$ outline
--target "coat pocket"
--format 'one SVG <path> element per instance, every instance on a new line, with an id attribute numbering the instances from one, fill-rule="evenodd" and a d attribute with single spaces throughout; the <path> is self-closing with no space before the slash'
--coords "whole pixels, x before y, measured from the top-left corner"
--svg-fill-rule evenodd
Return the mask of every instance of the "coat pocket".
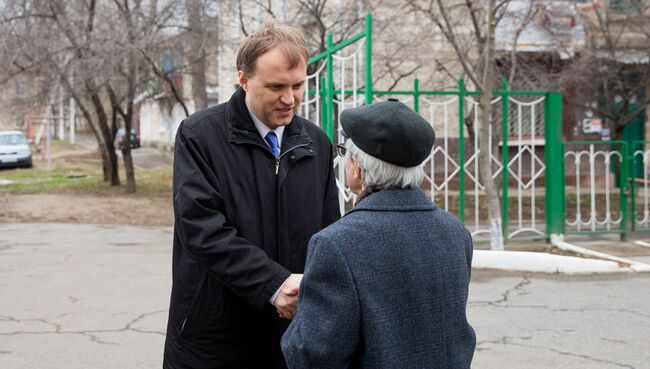
<path id="1" fill-rule="evenodd" d="M 187 313 L 181 326 L 181 336 L 185 338 L 203 339 L 223 330 L 226 323 L 224 317 L 225 287 L 205 270 L 202 275 Z"/>
<path id="2" fill-rule="evenodd" d="M 191 326 L 193 319 L 194 314 L 198 307 L 201 294 L 203 292 L 203 288 L 207 274 L 207 271 L 203 271 L 199 282 L 197 286 L 196 290 L 189 307 L 183 319 L 180 331 L 181 335 L 185 337 L 186 330 Z"/>

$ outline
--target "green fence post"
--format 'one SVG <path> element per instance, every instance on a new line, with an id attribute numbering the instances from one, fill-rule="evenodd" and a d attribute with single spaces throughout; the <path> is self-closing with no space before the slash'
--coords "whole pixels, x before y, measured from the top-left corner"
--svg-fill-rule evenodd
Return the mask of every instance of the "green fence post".
<path id="1" fill-rule="evenodd" d="M 414 90 L 413 94 L 414 100 L 414 111 L 418 113 L 419 113 L 419 80 L 420 79 L 416 78 L 414 80 Z"/>
<path id="2" fill-rule="evenodd" d="M 325 77 L 321 75 L 320 90 L 316 91 L 320 95 L 321 103 L 320 120 L 322 128 L 325 130 L 326 123 L 328 119 L 328 112 L 330 109 L 327 98 L 327 81 Z M 333 144 L 335 142 L 332 140 Z"/>
<path id="3" fill-rule="evenodd" d="M 329 137 L 332 142 L 334 142 L 333 136 L 334 118 L 334 105 L 333 101 L 334 93 L 333 70 L 333 58 L 331 52 L 327 57 L 326 65 L 327 81 L 327 105 L 328 111 L 327 116 L 327 120 L 325 123 L 325 131 Z M 333 39 L 331 34 L 327 34 L 327 50 L 332 49 L 333 45 Z"/>
<path id="4" fill-rule="evenodd" d="M 564 155 L 562 143 L 562 97 L 561 93 L 551 92 L 546 95 L 545 104 L 545 153 L 546 173 L 545 177 L 546 197 L 546 236 L 548 241 L 553 236 L 562 236 L 565 232 L 565 215 L 564 170 Z"/>
<path id="5" fill-rule="evenodd" d="M 508 83 L 506 79 L 503 79 L 502 84 L 503 95 L 502 96 L 502 144 L 501 148 L 502 152 L 502 231 L 504 238 L 504 242 L 507 241 L 508 235 L 508 172 L 507 168 L 508 162 L 508 120 L 509 116 L 508 107 Z"/>
<path id="6" fill-rule="evenodd" d="M 464 223 L 465 217 L 465 201 L 464 172 L 465 165 L 464 150 L 464 98 L 465 94 L 464 87 L 464 80 L 460 79 L 458 82 L 459 88 L 458 99 L 459 97 L 459 139 L 458 143 L 459 151 L 459 163 L 460 167 L 459 176 L 459 219 Z"/>
<path id="7" fill-rule="evenodd" d="M 373 102 L 372 70 L 372 17 L 370 13 L 368 13 L 365 18 L 365 39 L 366 37 L 365 51 L 365 103 L 369 105 Z"/>

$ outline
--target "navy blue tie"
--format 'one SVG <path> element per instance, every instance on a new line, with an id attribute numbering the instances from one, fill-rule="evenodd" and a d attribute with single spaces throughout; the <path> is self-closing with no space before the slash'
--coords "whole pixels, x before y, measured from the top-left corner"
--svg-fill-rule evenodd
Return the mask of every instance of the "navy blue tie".
<path id="1" fill-rule="evenodd" d="M 271 131 L 266 135 L 265 139 L 268 143 L 275 157 L 278 158 L 280 155 L 280 149 L 278 143 L 278 139 L 276 133 Z"/>

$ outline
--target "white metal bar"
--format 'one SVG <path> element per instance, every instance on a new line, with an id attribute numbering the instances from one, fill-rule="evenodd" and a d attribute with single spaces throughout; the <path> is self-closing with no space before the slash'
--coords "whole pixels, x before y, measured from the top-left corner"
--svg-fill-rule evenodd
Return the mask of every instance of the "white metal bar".
<path id="1" fill-rule="evenodd" d="M 445 209 L 448 210 L 449 208 L 449 178 L 448 163 L 448 159 L 444 156 L 444 172 L 445 184 L 444 188 L 445 204 Z M 449 138 L 448 125 L 448 105 L 443 105 L 444 132 L 444 139 L 445 153 L 447 154 L 449 153 L 448 136 Z"/>
<path id="2" fill-rule="evenodd" d="M 475 228 L 479 231 L 479 203 L 480 199 L 479 194 L 479 184 L 480 179 L 479 168 L 479 161 L 478 159 L 481 151 L 487 149 L 479 146 L 478 138 L 480 134 L 480 129 L 479 112 L 478 105 L 474 102 L 475 105 L 474 114 L 475 148 L 479 148 L 476 151 L 477 155 L 474 161 L 474 172 L 475 178 L 474 182 L 475 214 Z"/>
<path id="3" fill-rule="evenodd" d="M 580 232 L 582 223 L 581 206 L 581 198 L 580 175 L 580 156 L 576 154 L 575 158 L 576 172 L 576 194 L 577 198 L 576 205 L 577 209 L 576 214 L 577 226 L 577 230 Z"/>
<path id="4" fill-rule="evenodd" d="M 595 185 L 595 168 L 594 145 L 590 144 L 590 180 L 591 202 L 591 209 L 590 220 L 592 232 L 596 230 L 596 208 Z"/>
<path id="5" fill-rule="evenodd" d="M 536 132 L 536 128 L 535 109 L 536 105 L 530 105 L 531 118 L 531 147 L 532 145 L 531 154 L 531 177 L 530 181 L 531 185 L 531 218 L 532 228 L 535 228 L 536 222 L 536 216 L 535 197 L 536 193 L 535 188 L 535 181 L 536 183 L 535 172 L 536 174 L 535 168 L 536 148 L 535 144 Z"/>
<path id="6" fill-rule="evenodd" d="M 522 109 L 522 105 L 518 105 L 517 108 L 518 120 L 517 124 L 518 134 L 518 153 L 519 157 L 518 164 L 518 176 L 517 180 L 518 184 L 518 227 L 521 228 L 523 227 L 523 213 L 522 215 L 523 207 L 522 201 L 523 173 L 522 165 L 523 159 L 522 144 L 523 133 L 522 135 L 523 128 Z"/>
<path id="7" fill-rule="evenodd" d="M 605 218 L 606 226 L 607 230 L 611 230 L 611 219 L 610 198 L 609 187 L 610 174 L 608 169 L 610 162 L 610 156 L 606 154 L 604 163 L 605 165 Z"/>

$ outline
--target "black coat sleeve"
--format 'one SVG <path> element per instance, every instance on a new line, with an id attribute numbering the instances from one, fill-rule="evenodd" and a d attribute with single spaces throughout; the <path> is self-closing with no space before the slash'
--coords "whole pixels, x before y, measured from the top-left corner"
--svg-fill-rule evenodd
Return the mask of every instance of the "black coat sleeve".
<path id="1" fill-rule="evenodd" d="M 328 172 L 325 195 L 323 201 L 323 209 L 322 224 L 321 226 L 323 229 L 341 218 L 341 213 L 339 203 L 339 192 L 336 183 L 335 171 L 333 165 L 334 156 L 335 156 L 333 148 L 330 143 L 329 150 Z"/>
<path id="2" fill-rule="evenodd" d="M 263 250 L 237 235 L 237 230 L 227 222 L 223 212 L 223 198 L 220 192 L 218 179 L 208 162 L 197 133 L 182 122 L 177 133 L 174 159 L 173 198 L 176 231 L 183 246 L 196 262 L 211 273 L 226 286 L 249 303 L 260 308 L 265 305 L 273 294 L 289 276 L 290 272 L 267 256 Z"/>

